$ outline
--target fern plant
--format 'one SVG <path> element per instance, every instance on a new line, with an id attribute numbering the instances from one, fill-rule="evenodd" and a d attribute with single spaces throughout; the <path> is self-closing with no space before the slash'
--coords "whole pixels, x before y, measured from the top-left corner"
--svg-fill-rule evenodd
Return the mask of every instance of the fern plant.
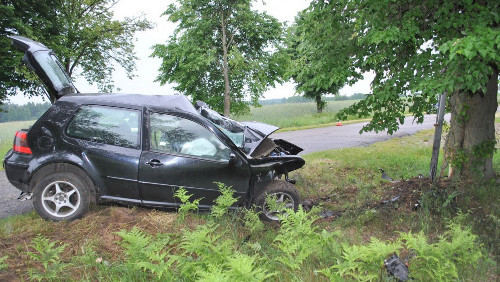
<path id="1" fill-rule="evenodd" d="M 264 281 L 276 275 L 278 273 L 268 273 L 266 269 L 258 266 L 257 257 L 239 253 L 236 253 L 227 258 L 225 263 L 221 265 L 215 265 L 209 264 L 208 267 L 197 272 L 198 277 L 197 281 L 248 281 L 257 282 Z"/>
<path id="2" fill-rule="evenodd" d="M 286 214 L 279 215 L 281 220 L 281 227 L 275 239 L 273 244 L 281 253 L 277 260 L 286 266 L 294 270 L 300 269 L 304 261 L 313 254 L 321 254 L 323 249 L 329 249 L 336 244 L 334 237 L 337 234 L 324 231 L 319 233 L 317 225 L 312 224 L 319 218 L 318 214 L 319 208 L 315 207 L 309 212 L 304 211 L 300 206 L 296 213 L 291 210 Z"/>
<path id="3" fill-rule="evenodd" d="M 261 263 L 257 256 L 250 256 L 238 252 L 233 241 L 229 239 L 224 239 L 219 226 L 212 222 L 203 225 L 197 226 L 195 230 L 183 232 L 182 240 L 178 250 L 181 255 L 172 255 L 170 258 L 176 261 L 175 265 L 178 271 L 178 276 L 185 280 L 218 281 L 262 281 L 276 274 L 270 273 Z"/>
<path id="4" fill-rule="evenodd" d="M 199 198 L 192 201 L 192 202 L 188 200 L 193 196 L 192 194 L 188 194 L 186 189 L 183 187 L 179 187 L 181 188 L 177 189 L 174 195 L 175 197 L 179 198 L 182 203 L 179 207 L 178 210 L 179 214 L 179 218 L 180 220 L 184 220 L 186 215 L 191 211 L 195 211 L 198 210 L 198 206 L 201 199 L 203 199 L 204 198 Z"/>
<path id="5" fill-rule="evenodd" d="M 250 231 L 251 234 L 262 231 L 265 227 L 261 220 L 260 220 L 258 212 L 256 212 L 255 208 L 251 208 L 253 209 L 244 209 L 243 212 L 243 223 L 246 229 Z"/>
<path id="6" fill-rule="evenodd" d="M 35 250 L 34 252 L 28 251 L 26 253 L 31 260 L 42 264 L 43 268 L 42 270 L 37 269 L 33 268 L 28 269 L 28 273 L 31 279 L 40 281 L 43 280 L 48 280 L 61 279 L 61 274 L 69 265 L 69 264 L 61 262 L 60 254 L 65 250 L 67 244 L 62 244 L 56 247 L 56 242 L 50 242 L 50 240 L 40 235 L 39 235 L 33 239 L 30 247 Z"/>
<path id="7" fill-rule="evenodd" d="M 211 215 L 215 218 L 220 218 L 224 216 L 228 211 L 230 206 L 231 207 L 237 200 L 237 198 L 234 198 L 234 194 L 235 190 L 232 189 L 232 186 L 227 186 L 223 183 L 219 182 L 215 182 L 217 185 L 221 194 L 221 195 L 216 198 L 214 202 L 216 204 L 212 207 L 211 211 Z"/>
<path id="8" fill-rule="evenodd" d="M 383 264 L 384 260 L 391 254 L 398 252 L 402 247 L 400 242 L 384 242 L 376 238 L 371 238 L 369 245 L 343 245 L 342 261 L 332 267 L 332 270 L 336 270 L 335 274 L 342 277 L 350 277 L 359 281 L 373 281 L 379 279 L 382 272 Z M 327 271 L 322 273 L 326 274 L 332 273 Z"/>
<path id="9" fill-rule="evenodd" d="M 415 234 L 409 233 L 405 233 L 401 234 L 401 239 L 405 244 L 407 249 L 415 255 L 410 261 L 409 269 L 412 277 L 419 280 L 449 281 L 454 280 L 459 278 L 459 270 L 475 265 L 482 258 L 482 254 L 476 242 L 477 236 L 471 233 L 470 228 L 467 228 L 456 222 L 450 221 L 448 224 L 448 230 L 440 237 L 438 242 L 431 244 L 423 232 Z"/>
<path id="10" fill-rule="evenodd" d="M 169 236 L 167 236 L 160 234 L 154 238 L 150 235 L 145 233 L 136 227 L 129 231 L 122 230 L 116 233 L 118 235 L 122 238 L 121 245 L 127 258 L 127 262 L 129 266 L 135 269 L 149 272 L 154 275 L 159 279 L 166 279 L 171 278 L 172 273 L 171 268 L 173 261 L 168 258 L 170 249 L 166 248 L 171 241 Z"/>

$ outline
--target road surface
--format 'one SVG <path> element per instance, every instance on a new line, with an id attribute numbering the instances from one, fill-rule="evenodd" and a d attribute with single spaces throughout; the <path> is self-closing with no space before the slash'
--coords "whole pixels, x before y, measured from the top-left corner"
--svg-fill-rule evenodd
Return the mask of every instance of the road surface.
<path id="1" fill-rule="evenodd" d="M 425 118 L 424 124 L 416 124 L 412 123 L 412 118 L 408 117 L 397 133 L 390 135 L 384 132 L 376 133 L 372 132 L 359 134 L 360 129 L 367 123 L 360 123 L 338 126 L 311 129 L 272 134 L 271 138 L 278 138 L 286 140 L 303 148 L 305 150 L 300 154 L 305 154 L 325 150 L 339 148 L 366 146 L 373 143 L 390 139 L 396 137 L 400 137 L 410 135 L 424 129 L 434 128 L 435 115 L 430 115 Z M 6 178 L 5 171 L 0 171 L 0 218 L 26 213 L 33 210 L 33 205 L 31 200 L 21 202 L 15 199 L 19 196 L 20 191 L 13 187 Z"/>
<path id="2" fill-rule="evenodd" d="M 376 142 L 388 140 L 392 138 L 406 136 L 414 134 L 420 130 L 433 128 L 436 121 L 436 115 L 426 115 L 423 123 L 419 124 L 413 123 L 413 117 L 407 117 L 404 124 L 400 125 L 400 129 L 392 135 L 388 135 L 387 132 L 366 132 L 359 134 L 362 127 L 369 122 L 351 124 L 340 126 L 336 126 L 277 133 L 272 134 L 271 137 L 275 139 L 284 139 L 304 149 L 300 154 L 305 154 L 332 149 L 351 147 L 360 147 L 369 145 Z M 450 114 L 446 114 L 444 119 L 449 121 Z"/>

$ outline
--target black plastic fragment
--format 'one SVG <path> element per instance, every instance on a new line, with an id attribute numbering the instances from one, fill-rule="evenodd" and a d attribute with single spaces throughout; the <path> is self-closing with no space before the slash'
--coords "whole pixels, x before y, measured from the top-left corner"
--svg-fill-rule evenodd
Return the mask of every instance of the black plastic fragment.
<path id="1" fill-rule="evenodd" d="M 384 264 L 389 274 L 394 277 L 399 281 L 407 281 L 409 278 L 409 272 L 408 268 L 402 260 L 395 254 L 392 255 L 392 256 L 385 260 L 384 259 Z"/>

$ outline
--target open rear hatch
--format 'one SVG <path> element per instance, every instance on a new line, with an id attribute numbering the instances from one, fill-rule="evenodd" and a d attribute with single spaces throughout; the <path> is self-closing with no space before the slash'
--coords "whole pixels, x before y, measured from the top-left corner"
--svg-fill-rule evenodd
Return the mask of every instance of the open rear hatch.
<path id="1" fill-rule="evenodd" d="M 14 46 L 25 54 L 23 60 L 37 75 L 46 87 L 49 100 L 53 103 L 64 95 L 78 93 L 70 78 L 65 71 L 62 65 L 57 58 L 52 50 L 40 43 L 21 36 L 9 36 Z"/>

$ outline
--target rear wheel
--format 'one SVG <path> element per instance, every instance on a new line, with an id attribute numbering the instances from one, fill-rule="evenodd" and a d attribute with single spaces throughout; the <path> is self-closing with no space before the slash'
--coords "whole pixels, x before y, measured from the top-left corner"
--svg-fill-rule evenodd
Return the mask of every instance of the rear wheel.
<path id="1" fill-rule="evenodd" d="M 261 212 L 260 216 L 262 220 L 269 221 L 278 221 L 279 219 L 278 215 L 285 213 L 288 208 L 296 212 L 300 203 L 300 196 L 294 185 L 286 181 L 278 180 L 274 180 L 268 184 L 268 185 L 260 195 L 256 198 L 255 202 L 260 210 Z M 268 199 L 276 200 L 276 205 L 268 203 Z M 281 208 L 279 210 L 271 208 L 274 206 L 278 206 Z"/>
<path id="2" fill-rule="evenodd" d="M 88 185 L 82 177 L 72 172 L 59 172 L 47 175 L 38 181 L 34 188 L 34 195 L 33 199 L 35 208 L 38 214 L 44 219 L 52 221 L 68 221 L 80 218 L 88 211 L 90 200 L 90 189 Z"/>

